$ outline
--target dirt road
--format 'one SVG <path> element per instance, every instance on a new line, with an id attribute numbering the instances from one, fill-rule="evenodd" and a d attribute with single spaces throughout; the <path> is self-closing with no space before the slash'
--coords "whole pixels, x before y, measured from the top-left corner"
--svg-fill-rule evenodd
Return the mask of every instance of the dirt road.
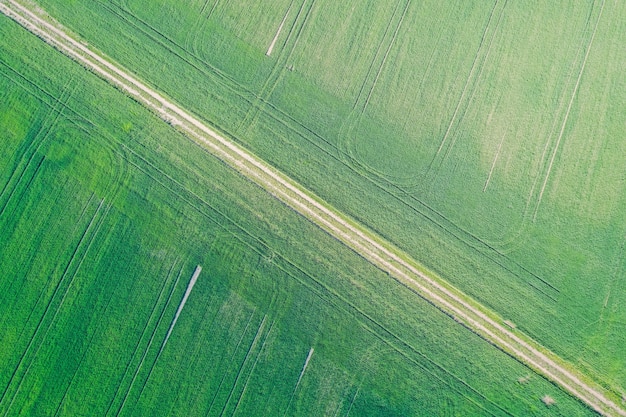
<path id="1" fill-rule="evenodd" d="M 423 272 L 415 261 L 394 246 L 333 209 L 289 178 L 239 146 L 217 133 L 197 118 L 190 114 L 84 43 L 79 41 L 64 28 L 41 11 L 32 6 L 27 7 L 13 0 L 0 0 L 0 11 L 8 16 L 58 50 L 81 64 L 141 103 L 184 133 L 191 139 L 201 144 L 240 173 L 254 181 L 268 192 L 400 282 L 411 289 L 475 333 L 542 375 L 551 380 L 601 414 L 608 416 L 626 416 L 626 411 L 609 399 L 605 390 L 587 379 L 562 360 L 519 332 L 507 328 L 486 309 L 450 285 Z"/>

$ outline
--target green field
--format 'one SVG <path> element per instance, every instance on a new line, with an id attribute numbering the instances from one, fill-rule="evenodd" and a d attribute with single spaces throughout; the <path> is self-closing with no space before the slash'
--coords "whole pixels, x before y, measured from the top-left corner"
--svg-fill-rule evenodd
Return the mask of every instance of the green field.
<path id="1" fill-rule="evenodd" d="M 594 415 L 586 406 L 457 323 L 232 170 L 132 100 L 0 14 L 0 264 L 4 273 L 0 285 L 0 416 L 13 415 Z M 75 2 L 41 0 L 36 3 L 87 42 L 352 217 L 403 249 L 426 267 L 488 307 L 614 393 L 626 391 L 625 240 L 623 110 L 626 106 L 624 7 L 620 2 L 544 2 L 533 7 L 506 1 L 442 3 L 308 0 L 271 2 L 143 0 Z M 196 265 L 204 268 L 165 346 L 165 338 Z M 270 56 L 265 55 L 284 18 L 284 24 Z M 557 401 L 549 408 L 540 400 L 547 395 Z"/>

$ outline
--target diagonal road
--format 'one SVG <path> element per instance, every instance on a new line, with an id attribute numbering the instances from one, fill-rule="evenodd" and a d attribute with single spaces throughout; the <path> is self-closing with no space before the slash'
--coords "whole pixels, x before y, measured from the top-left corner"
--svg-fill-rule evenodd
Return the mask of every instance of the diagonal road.
<path id="1" fill-rule="evenodd" d="M 268 192 L 356 252 L 361 256 L 412 290 L 479 336 L 561 387 L 600 414 L 607 416 L 626 416 L 626 411 L 609 398 L 607 390 L 592 382 L 561 359 L 526 336 L 507 328 L 481 305 L 448 284 L 423 272 L 415 261 L 393 245 L 342 214 L 334 210 L 294 181 L 238 145 L 217 133 L 197 118 L 139 80 L 129 72 L 83 42 L 79 41 L 64 28 L 38 8 L 24 5 L 14 0 L 0 0 L 0 11 L 61 52 L 95 73 L 145 106 L 193 140 L 199 143 L 238 172 L 256 183 Z"/>

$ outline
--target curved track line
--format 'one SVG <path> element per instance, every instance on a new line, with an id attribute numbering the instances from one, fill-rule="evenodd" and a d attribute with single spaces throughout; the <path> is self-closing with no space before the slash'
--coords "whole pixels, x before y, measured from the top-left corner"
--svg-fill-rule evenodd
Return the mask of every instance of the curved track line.
<path id="1" fill-rule="evenodd" d="M 365 259 L 382 270 L 484 339 L 535 371 L 549 379 L 602 415 L 611 416 L 626 416 L 626 411 L 607 397 L 607 390 L 591 382 L 558 357 L 527 337 L 508 329 L 485 308 L 448 284 L 422 272 L 418 264 L 402 251 L 344 215 L 337 212 L 291 179 L 236 144 L 220 135 L 196 118 L 121 68 L 69 35 L 65 29 L 48 17 L 43 18 L 14 0 L 0 0 L 0 11 L 61 52 L 95 73 L 145 106 L 193 140 L 205 146 L 208 151 L 257 184 L 285 204 L 343 243 Z"/>

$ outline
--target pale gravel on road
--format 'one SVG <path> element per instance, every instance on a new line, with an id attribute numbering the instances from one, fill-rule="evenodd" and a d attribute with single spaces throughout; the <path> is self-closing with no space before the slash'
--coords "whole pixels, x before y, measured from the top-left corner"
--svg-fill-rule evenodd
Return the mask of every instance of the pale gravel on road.
<path id="1" fill-rule="evenodd" d="M 502 326 L 500 322 L 485 313 L 486 309 L 457 290 L 419 271 L 416 263 L 400 250 L 346 217 L 334 211 L 296 183 L 231 141 L 224 138 L 193 116 L 90 48 L 85 44 L 76 40 L 63 28 L 49 17 L 34 13 L 28 8 L 13 0 L 0 0 L 0 11 L 63 53 L 97 74 L 171 123 L 193 140 L 204 145 L 216 156 L 226 162 L 243 175 L 251 179 L 271 194 L 358 253 L 370 262 L 422 296 L 450 316 L 486 340 L 559 385 L 598 412 L 607 416 L 626 416 L 626 411 L 607 398 L 604 388 L 583 381 L 584 377 L 575 371 L 569 369 L 565 362 L 526 336 L 522 337 Z"/>

